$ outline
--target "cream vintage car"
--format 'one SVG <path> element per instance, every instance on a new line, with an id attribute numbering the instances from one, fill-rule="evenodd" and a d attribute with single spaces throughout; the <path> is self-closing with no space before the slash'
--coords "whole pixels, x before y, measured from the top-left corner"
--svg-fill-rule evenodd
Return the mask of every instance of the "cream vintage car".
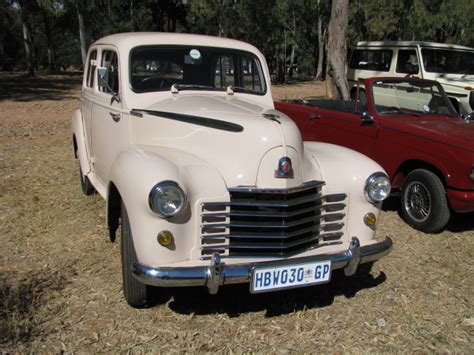
<path id="1" fill-rule="evenodd" d="M 303 141 L 295 123 L 282 113 L 275 111 L 271 93 L 270 78 L 265 59 L 255 47 L 239 41 L 198 35 L 153 33 L 127 33 L 108 36 L 93 43 L 89 49 L 82 88 L 80 108 L 73 113 L 72 122 L 74 152 L 80 163 L 82 189 L 87 196 L 95 191 L 106 200 L 107 225 L 113 242 L 120 225 L 124 296 L 132 307 L 152 306 L 155 287 L 204 286 L 214 295 L 223 284 L 249 283 L 250 292 L 257 293 L 329 282 L 333 269 L 344 269 L 346 275 L 353 275 L 361 263 L 371 263 L 389 253 L 392 247 L 392 239 L 375 240 L 374 236 L 382 202 L 389 194 L 390 184 L 385 172 L 377 163 L 354 151 L 335 145 Z"/>

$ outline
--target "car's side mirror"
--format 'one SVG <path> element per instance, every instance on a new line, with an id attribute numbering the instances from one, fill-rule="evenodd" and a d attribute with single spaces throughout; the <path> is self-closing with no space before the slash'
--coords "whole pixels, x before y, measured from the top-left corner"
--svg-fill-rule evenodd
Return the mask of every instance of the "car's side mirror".
<path id="1" fill-rule="evenodd" d="M 375 120 L 371 114 L 369 112 L 365 111 L 361 113 L 361 125 L 364 126 L 371 125 L 375 124 Z"/>
<path id="2" fill-rule="evenodd" d="M 467 121 L 474 120 L 474 111 L 469 114 L 461 114 L 461 117 L 462 119 Z"/>
<path id="3" fill-rule="evenodd" d="M 108 92 L 112 94 L 111 103 L 110 102 L 111 106 L 115 100 L 118 104 L 120 102 L 120 98 L 119 94 L 112 89 L 108 83 L 108 68 L 106 67 L 98 67 L 97 70 L 98 71 L 99 85 L 106 88 Z"/>

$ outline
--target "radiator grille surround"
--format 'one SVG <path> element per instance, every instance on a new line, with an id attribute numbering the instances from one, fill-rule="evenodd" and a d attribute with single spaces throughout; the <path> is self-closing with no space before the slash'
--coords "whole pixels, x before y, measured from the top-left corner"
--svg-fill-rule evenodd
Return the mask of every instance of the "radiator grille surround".
<path id="1" fill-rule="evenodd" d="M 229 188 L 230 201 L 224 202 L 207 202 L 202 204 L 201 223 L 201 255 L 205 257 L 216 253 L 232 256 L 265 256 L 284 257 L 294 255 L 316 247 L 322 242 L 337 241 L 342 237 L 344 224 L 346 194 L 322 195 L 321 191 L 324 181 L 310 181 L 298 187 L 289 189 L 260 189 L 244 187 Z"/>

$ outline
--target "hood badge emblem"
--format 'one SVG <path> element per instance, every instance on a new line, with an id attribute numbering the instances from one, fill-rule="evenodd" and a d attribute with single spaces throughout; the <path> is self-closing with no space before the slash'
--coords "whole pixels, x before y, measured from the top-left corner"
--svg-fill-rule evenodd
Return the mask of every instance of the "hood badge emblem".
<path id="1" fill-rule="evenodd" d="M 275 170 L 275 175 L 274 173 L 275 178 L 293 178 L 293 170 L 291 160 L 289 157 L 281 157 L 278 163 L 278 168 L 279 169 Z"/>

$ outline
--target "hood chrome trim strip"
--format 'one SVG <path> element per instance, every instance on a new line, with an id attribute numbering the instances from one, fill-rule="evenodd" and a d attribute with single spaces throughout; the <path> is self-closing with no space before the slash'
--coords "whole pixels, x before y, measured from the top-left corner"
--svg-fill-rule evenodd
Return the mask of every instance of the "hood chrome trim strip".
<path id="1" fill-rule="evenodd" d="M 176 113 L 172 112 L 159 111 L 140 109 L 132 109 L 130 113 L 135 116 L 142 114 L 147 114 L 168 119 L 174 120 L 186 123 L 193 124 L 226 131 L 233 132 L 241 132 L 245 129 L 243 126 L 233 123 L 225 121 L 203 117 Z"/>

